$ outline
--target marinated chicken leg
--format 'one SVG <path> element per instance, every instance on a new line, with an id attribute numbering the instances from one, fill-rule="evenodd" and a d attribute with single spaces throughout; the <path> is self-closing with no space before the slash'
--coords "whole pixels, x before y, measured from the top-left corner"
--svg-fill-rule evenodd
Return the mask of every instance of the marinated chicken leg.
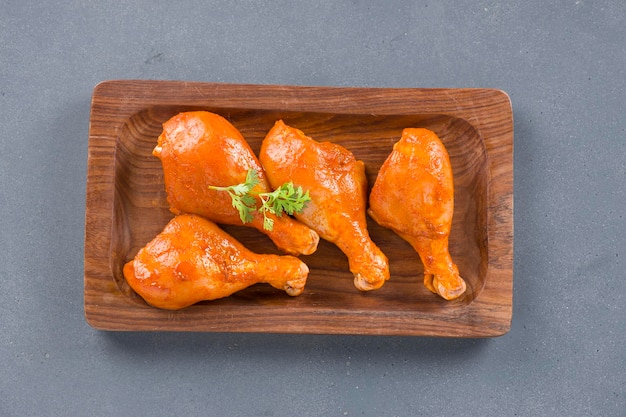
<path id="1" fill-rule="evenodd" d="M 268 133 L 263 141 L 259 157 L 269 181 L 273 186 L 290 181 L 308 191 L 311 199 L 304 210 L 293 215 L 298 219 L 313 229 L 324 239 L 336 244 L 348 257 L 350 270 L 354 275 L 354 284 L 360 290 L 365 291 L 380 288 L 389 277 L 388 259 L 370 239 L 366 224 L 367 181 L 365 175 L 363 162 L 356 160 L 353 154 L 341 146 L 328 142 L 321 143 L 305 136 L 303 131 L 287 126 L 280 119 Z"/>
<path id="2" fill-rule="evenodd" d="M 250 147 L 241 134 L 233 125 L 219 115 L 204 111 L 179 113 L 163 124 L 163 131 L 152 153 L 162 161 L 165 185 L 168 201 L 174 214 L 187 213 L 198 214 L 217 223 L 241 225 L 242 221 L 228 194 L 208 188 L 212 186 L 230 186 L 245 182 L 247 171 L 251 168 L 257 171 L 260 181 L 253 191 L 262 192 L 271 191 L 262 167 Z M 243 225 L 254 227 L 267 235 L 284 252 L 295 255 L 314 253 L 320 237 L 310 228 L 288 216 L 278 217 L 270 213 L 266 214 L 274 220 L 273 230 L 269 231 L 263 228 L 264 215 L 255 210 L 253 220 Z"/>
<path id="3" fill-rule="evenodd" d="M 149 304 L 159 308 L 174 310 L 183 308 L 204 300 L 212 300 L 228 296 L 257 283 L 267 283 L 274 287 L 286 291 L 291 297 L 301 294 L 305 286 L 309 270 L 305 264 L 293 256 L 266 255 L 253 253 L 212 222 L 196 215 L 179 215 L 172 219 L 160 234 L 139 251 L 135 258 L 124 266 L 123 273 L 130 287 Z"/>
<path id="4" fill-rule="evenodd" d="M 394 145 L 393 150 L 381 167 L 370 195 L 370 216 L 380 225 L 391 229 L 411 244 L 418 253 L 424 266 L 424 285 L 431 291 L 448 300 L 456 299 L 464 293 L 466 285 L 448 251 L 448 243 L 454 208 L 454 192 L 452 172 L 448 154 L 443 144 L 434 132 L 424 129 L 404 129 L 401 139 Z"/>

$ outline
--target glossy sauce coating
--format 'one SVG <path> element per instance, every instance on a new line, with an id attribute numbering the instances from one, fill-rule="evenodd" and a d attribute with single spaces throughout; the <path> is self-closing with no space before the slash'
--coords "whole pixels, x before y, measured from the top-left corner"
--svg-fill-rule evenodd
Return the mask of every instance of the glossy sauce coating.
<path id="1" fill-rule="evenodd" d="M 362 291 L 380 288 L 389 277 L 388 259 L 369 237 L 366 220 L 367 184 L 363 163 L 357 160 L 351 152 L 337 144 L 326 142 L 318 142 L 308 137 L 301 131 L 287 125 L 280 119 L 268 133 L 263 141 L 259 157 L 270 183 L 274 185 L 289 181 L 309 192 L 311 200 L 303 211 L 294 216 L 313 229 L 324 239 L 334 243 L 345 253 L 348 258 L 350 269 L 355 277 L 355 286 Z"/>
<path id="2" fill-rule="evenodd" d="M 180 215 L 173 218 L 157 236 L 138 252 L 133 260 L 124 265 L 123 272 L 126 280 L 133 290 L 149 304 L 159 308 L 174 310 L 183 308 L 204 300 L 212 300 L 228 296 L 257 283 L 267 283 L 294 296 L 298 295 L 303 291 L 308 275 L 308 267 L 294 256 L 264 255 L 251 252 L 212 222 L 196 215 Z"/>
<path id="3" fill-rule="evenodd" d="M 200 215 L 217 223 L 243 225 L 238 212 L 233 206 L 227 192 L 210 189 L 210 185 L 225 187 L 245 182 L 248 169 L 256 169 L 261 181 L 254 189 L 258 192 L 271 191 L 262 166 L 241 133 L 227 120 L 216 114 L 204 111 L 182 112 L 165 122 L 153 154 L 161 160 L 168 201 L 174 214 L 191 213 Z M 288 216 L 277 217 L 271 214 L 267 214 L 274 219 L 273 231 L 263 229 L 263 215 L 256 211 L 253 220 L 244 226 L 254 227 L 265 234 L 284 252 L 296 255 L 314 253 L 320 237 L 312 230 L 303 224 Z M 257 198 L 257 205 L 261 204 Z"/>
<path id="4" fill-rule="evenodd" d="M 448 242 L 454 208 L 454 190 L 452 170 L 447 150 L 435 133 L 427 129 L 415 128 L 408 128 L 403 130 L 401 139 L 395 144 L 391 153 L 381 167 L 370 195 L 370 205 L 369 214 L 380 225 L 391 229 L 410 243 L 418 253 L 424 265 L 424 284 L 431 291 L 449 300 L 457 298 L 465 292 L 466 285 L 448 251 Z"/>

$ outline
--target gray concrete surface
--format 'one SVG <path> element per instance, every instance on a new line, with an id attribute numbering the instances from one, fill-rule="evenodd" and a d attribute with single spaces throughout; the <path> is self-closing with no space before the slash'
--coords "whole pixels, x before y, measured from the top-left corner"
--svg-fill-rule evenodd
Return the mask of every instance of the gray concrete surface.
<path id="1" fill-rule="evenodd" d="M 626 415 L 625 185 L 626 179 L 626 3 L 622 0 L 514 1 L 229 1 L 5 1 L 0 4 L 0 371 L 0 416 L 619 416 Z M 90 329 L 83 317 L 83 252 L 86 162 L 90 98 L 93 87 L 102 80 L 128 78 L 308 85 L 392 87 L 488 87 L 506 90 L 512 99 L 515 121 L 515 248 L 514 315 L 511 331 L 501 338 L 482 340 L 381 337 L 239 334 L 107 333 Z"/>

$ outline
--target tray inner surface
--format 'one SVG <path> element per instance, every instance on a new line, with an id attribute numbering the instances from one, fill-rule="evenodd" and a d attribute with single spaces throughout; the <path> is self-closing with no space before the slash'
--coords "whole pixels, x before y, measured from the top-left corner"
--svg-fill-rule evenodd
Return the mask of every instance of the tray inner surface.
<path id="1" fill-rule="evenodd" d="M 422 283 L 423 268 L 417 254 L 407 243 L 392 232 L 379 226 L 368 217 L 369 232 L 373 240 L 389 258 L 391 278 L 381 289 L 366 293 L 359 292 L 353 285 L 346 257 L 332 244 L 321 241 L 316 254 L 300 257 L 311 269 L 304 293 L 294 299 L 267 285 L 256 285 L 227 298 L 209 302 L 216 305 L 266 305 L 323 310 L 352 309 L 384 312 L 390 310 L 431 311 L 469 304 L 478 297 L 485 283 L 488 260 L 487 223 L 487 200 L 488 186 L 487 155 L 480 134 L 465 120 L 445 115 L 395 115 L 341 114 L 258 110 L 241 108 L 195 108 L 155 105 L 131 116 L 121 130 L 116 144 L 115 165 L 115 189 L 111 253 L 111 267 L 117 286 L 132 303 L 145 304 L 127 285 L 122 274 L 123 264 L 133 258 L 139 249 L 159 233 L 172 216 L 168 209 L 160 161 L 151 154 L 164 121 L 181 111 L 208 110 L 224 116 L 239 129 L 257 155 L 263 138 L 276 120 L 281 119 L 316 140 L 336 142 L 353 152 L 356 157 L 364 162 L 369 186 L 373 185 L 379 168 L 406 127 L 423 127 L 435 131 L 443 141 L 451 158 L 455 187 L 455 209 L 450 242 L 450 252 L 468 286 L 466 294 L 459 300 L 446 302 L 425 289 Z M 237 226 L 222 227 L 251 250 L 260 253 L 279 253 L 270 240 L 253 228 Z"/>

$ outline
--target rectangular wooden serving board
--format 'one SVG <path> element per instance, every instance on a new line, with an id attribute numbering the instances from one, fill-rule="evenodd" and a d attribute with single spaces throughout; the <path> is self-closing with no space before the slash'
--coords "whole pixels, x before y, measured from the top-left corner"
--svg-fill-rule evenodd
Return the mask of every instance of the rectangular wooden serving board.
<path id="1" fill-rule="evenodd" d="M 232 84 L 171 81 L 122 80 L 101 82 L 93 91 L 89 133 L 84 256 L 84 305 L 87 322 L 96 329 L 123 331 L 192 331 L 473 337 L 493 337 L 509 332 L 512 315 L 513 270 L 513 122 L 511 104 L 506 93 L 493 89 L 354 88 Z M 369 186 L 405 127 L 423 127 L 435 131 L 443 141 L 451 158 L 455 185 L 455 209 L 449 249 L 469 287 L 463 298 L 449 302 L 429 292 L 423 285 L 423 268 L 417 254 L 405 241 L 368 218 L 369 234 L 390 260 L 391 278 L 381 289 L 364 293 L 355 288 L 345 255 L 332 244 L 322 241 L 314 254 L 300 257 L 311 268 L 304 294 L 292 298 L 268 285 L 258 284 L 224 299 L 200 303 L 176 312 L 150 307 L 128 287 L 122 273 L 122 265 L 133 258 L 138 250 L 160 232 L 172 217 L 167 204 L 160 161 L 151 154 L 164 122 L 178 112 L 202 109 L 220 114 L 238 128 L 257 154 L 264 136 L 278 118 L 317 140 L 339 143 L 365 163 Z M 258 231 L 241 225 L 223 228 L 250 249 L 260 253 L 279 253 L 271 241 Z"/>

